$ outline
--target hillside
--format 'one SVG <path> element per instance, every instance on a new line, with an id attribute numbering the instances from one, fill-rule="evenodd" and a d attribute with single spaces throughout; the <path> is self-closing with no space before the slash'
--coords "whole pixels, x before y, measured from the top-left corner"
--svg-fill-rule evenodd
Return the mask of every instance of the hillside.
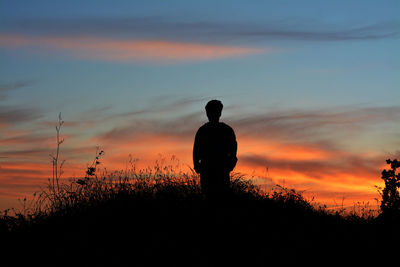
<path id="1" fill-rule="evenodd" d="M 231 195 L 222 201 L 209 201 L 201 195 L 197 177 L 156 177 L 134 180 L 95 178 L 74 181 L 56 191 L 48 191 L 46 196 L 48 203 L 41 208 L 24 215 L 20 214 L 16 217 L 2 215 L 0 222 L 2 241 L 2 266 L 186 266 L 265 266 L 291 264 L 324 265 L 329 263 L 374 262 L 381 263 L 391 258 L 390 245 L 400 237 L 395 223 L 384 221 L 378 218 L 367 218 L 354 215 L 345 216 L 314 207 L 295 191 L 282 188 L 268 194 L 262 192 L 254 185 L 240 177 L 232 177 Z"/>

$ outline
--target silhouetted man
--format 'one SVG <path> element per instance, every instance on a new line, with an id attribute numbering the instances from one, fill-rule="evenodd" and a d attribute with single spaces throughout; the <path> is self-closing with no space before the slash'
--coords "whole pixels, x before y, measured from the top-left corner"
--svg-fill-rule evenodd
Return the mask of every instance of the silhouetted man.
<path id="1" fill-rule="evenodd" d="M 221 102 L 217 100 L 210 100 L 205 107 L 209 122 L 200 127 L 196 134 L 194 143 L 193 156 L 194 168 L 196 172 L 200 174 L 201 189 L 203 194 L 210 198 L 216 198 L 221 197 L 227 193 L 229 187 L 230 181 L 229 173 L 234 169 L 237 161 L 237 144 L 235 134 L 232 128 L 224 123 L 219 121 L 222 112 L 223 106 Z"/>

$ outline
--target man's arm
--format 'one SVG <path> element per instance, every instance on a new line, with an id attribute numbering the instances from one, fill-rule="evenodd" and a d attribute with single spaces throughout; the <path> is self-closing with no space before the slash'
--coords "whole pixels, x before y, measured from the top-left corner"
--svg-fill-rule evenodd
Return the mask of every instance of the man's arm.
<path id="1" fill-rule="evenodd" d="M 200 134 L 200 130 L 198 130 L 195 136 L 194 144 L 193 149 L 193 160 L 194 170 L 197 172 L 195 173 L 200 173 Z"/>
<path id="2" fill-rule="evenodd" d="M 237 143 L 235 134 L 232 128 L 231 130 L 231 142 L 232 140 L 230 155 L 231 153 L 231 172 L 235 167 L 238 159 L 237 158 Z"/>

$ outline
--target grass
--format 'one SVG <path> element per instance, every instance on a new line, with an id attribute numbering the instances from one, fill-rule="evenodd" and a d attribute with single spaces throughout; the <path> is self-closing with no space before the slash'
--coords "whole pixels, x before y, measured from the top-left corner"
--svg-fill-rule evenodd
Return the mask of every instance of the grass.
<path id="1" fill-rule="evenodd" d="M 34 205 L 11 216 L 4 211 L 0 217 L 2 266 L 155 266 L 259 266 L 293 264 L 323 265 L 334 262 L 382 262 L 390 258 L 393 242 L 399 238 L 396 222 L 382 220 L 366 214 L 360 215 L 329 211 L 322 207 L 315 207 L 294 190 L 278 187 L 268 194 L 239 174 L 233 174 L 231 178 L 231 194 L 222 202 L 209 202 L 200 192 L 199 179 L 195 173 L 175 172 L 173 167 L 157 163 L 155 167 L 140 171 L 136 170 L 97 174 L 96 168 L 89 172 L 86 178 L 58 184 L 49 182 L 49 187 L 38 194 Z"/>

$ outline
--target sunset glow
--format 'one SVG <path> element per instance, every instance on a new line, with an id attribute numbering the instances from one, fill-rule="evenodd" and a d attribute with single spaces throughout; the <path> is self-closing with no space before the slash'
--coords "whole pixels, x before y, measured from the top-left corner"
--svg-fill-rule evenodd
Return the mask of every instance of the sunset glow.
<path id="1" fill-rule="evenodd" d="M 254 5 L 239 1 L 177 1 L 153 3 L 146 1 L 122 1 L 118 4 L 95 3 L 89 5 L 86 1 L 69 1 L 60 6 L 52 1 L 34 1 L 27 3 L 16 1 L 4 1 L 0 10 L 0 178 L 0 210 L 20 207 L 18 199 L 28 198 L 45 186 L 52 173 L 51 157 L 56 151 L 56 125 L 60 111 L 64 122 L 60 136 L 65 139 L 60 151 L 60 158 L 64 161 L 62 180 L 82 177 L 95 156 L 96 146 L 105 151 L 99 167 L 109 173 L 132 168 L 131 158 L 138 169 L 154 166 L 155 162 L 162 159 L 184 172 L 191 172 L 193 140 L 197 129 L 207 121 L 204 106 L 210 99 L 220 99 L 224 105 L 221 119 L 235 130 L 238 143 L 238 163 L 235 170 L 269 191 L 277 184 L 303 192 L 306 197 L 322 205 L 352 207 L 357 201 L 377 205 L 378 192 L 375 186 L 382 186 L 381 173 L 388 158 L 400 158 L 400 70 L 398 1 L 360 3 L 356 1 L 310 1 L 305 4 L 294 1 L 289 5 L 276 1 L 267 1 Z M 84 2 L 86 8 L 77 8 Z"/>

